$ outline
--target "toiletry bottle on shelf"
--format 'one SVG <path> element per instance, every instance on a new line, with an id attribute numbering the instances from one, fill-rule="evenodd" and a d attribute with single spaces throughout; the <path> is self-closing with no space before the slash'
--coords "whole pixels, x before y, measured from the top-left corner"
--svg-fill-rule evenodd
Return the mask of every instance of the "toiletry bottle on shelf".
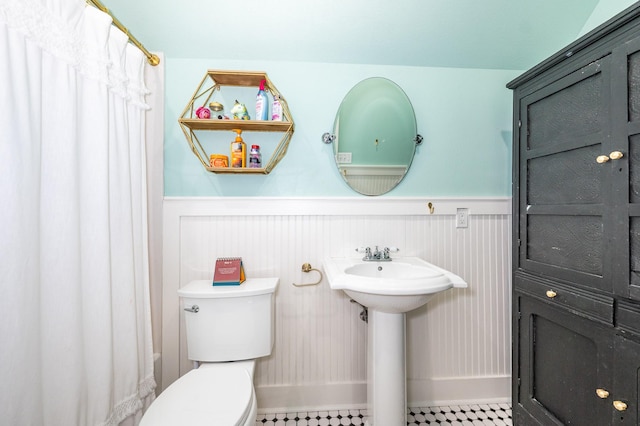
<path id="1" fill-rule="evenodd" d="M 256 99 L 256 114 L 255 116 L 256 120 L 268 120 L 268 99 L 265 90 L 266 79 L 262 79 L 260 83 L 259 90 Z"/>
<path id="2" fill-rule="evenodd" d="M 280 97 L 277 95 L 275 95 L 272 107 L 272 121 L 283 121 L 283 112 L 282 105 L 280 101 Z"/>
<path id="3" fill-rule="evenodd" d="M 262 160 L 259 145 L 253 145 L 252 144 L 251 149 L 249 156 L 249 163 L 248 167 L 251 168 L 261 168 L 262 166 Z"/>
<path id="4" fill-rule="evenodd" d="M 243 140 L 241 136 L 242 129 L 233 129 L 233 131 L 237 133 L 235 140 L 231 144 L 231 168 L 242 168 L 246 166 L 246 145 Z"/>

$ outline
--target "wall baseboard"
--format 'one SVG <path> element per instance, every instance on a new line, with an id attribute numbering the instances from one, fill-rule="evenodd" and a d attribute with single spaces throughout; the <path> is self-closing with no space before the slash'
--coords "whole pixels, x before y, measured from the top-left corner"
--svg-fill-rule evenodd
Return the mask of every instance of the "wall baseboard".
<path id="1" fill-rule="evenodd" d="M 367 391 L 366 382 L 352 383 L 322 384 L 298 386 L 260 386 L 256 388 L 259 413 L 283 413 L 350 409 L 365 409 L 367 405 L 366 395 Z M 408 400 L 408 407 L 423 407 L 453 405 L 467 405 L 481 403 L 502 403 L 511 401 L 511 376 L 497 376 L 495 377 L 463 377 L 408 380 L 407 384 Z"/>
<path id="2" fill-rule="evenodd" d="M 411 379 L 407 381 L 407 387 L 409 406 L 414 407 L 422 407 L 452 405 L 466 405 L 474 403 L 495 403 L 511 401 L 511 375 L 504 376 L 466 377 L 435 378 L 429 379 Z"/>
<path id="3" fill-rule="evenodd" d="M 283 386 L 256 386 L 256 392 L 259 413 L 282 413 L 316 411 L 348 409 L 366 409 L 366 382 L 348 383 Z"/>

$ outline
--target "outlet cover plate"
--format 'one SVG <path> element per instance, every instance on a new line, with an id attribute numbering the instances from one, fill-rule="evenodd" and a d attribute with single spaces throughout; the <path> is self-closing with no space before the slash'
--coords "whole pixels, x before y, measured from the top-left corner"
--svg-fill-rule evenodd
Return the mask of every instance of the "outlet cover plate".
<path id="1" fill-rule="evenodd" d="M 336 162 L 339 164 L 351 164 L 352 162 L 352 153 L 350 152 L 338 152 L 336 156 Z"/>
<path id="2" fill-rule="evenodd" d="M 456 215 L 456 228 L 467 228 L 468 226 L 468 209 L 466 208 L 457 208 Z"/>

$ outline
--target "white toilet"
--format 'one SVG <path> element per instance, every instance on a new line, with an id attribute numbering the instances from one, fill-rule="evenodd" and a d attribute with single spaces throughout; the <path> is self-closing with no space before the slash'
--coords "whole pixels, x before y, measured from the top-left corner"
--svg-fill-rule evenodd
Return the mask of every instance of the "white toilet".
<path id="1" fill-rule="evenodd" d="M 141 420 L 140 426 L 175 426 L 180 425 L 205 426 L 254 426 L 256 421 L 257 403 L 253 383 L 253 378 L 256 358 L 267 356 L 271 353 L 274 341 L 274 298 L 279 278 L 256 278 L 247 280 L 239 286 L 213 286 L 210 280 L 193 281 L 178 290 L 185 316 L 188 358 L 196 362 L 200 366 L 188 372 L 163 391 L 151 405 Z"/>

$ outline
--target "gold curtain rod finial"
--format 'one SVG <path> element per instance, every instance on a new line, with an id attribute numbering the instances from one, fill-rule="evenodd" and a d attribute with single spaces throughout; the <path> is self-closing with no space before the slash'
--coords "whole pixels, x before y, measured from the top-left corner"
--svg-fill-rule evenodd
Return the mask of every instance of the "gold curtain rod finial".
<path id="1" fill-rule="evenodd" d="M 146 58 L 148 58 L 148 63 L 153 66 L 157 66 L 160 62 L 160 58 L 156 55 L 154 54 L 152 54 Z"/>

